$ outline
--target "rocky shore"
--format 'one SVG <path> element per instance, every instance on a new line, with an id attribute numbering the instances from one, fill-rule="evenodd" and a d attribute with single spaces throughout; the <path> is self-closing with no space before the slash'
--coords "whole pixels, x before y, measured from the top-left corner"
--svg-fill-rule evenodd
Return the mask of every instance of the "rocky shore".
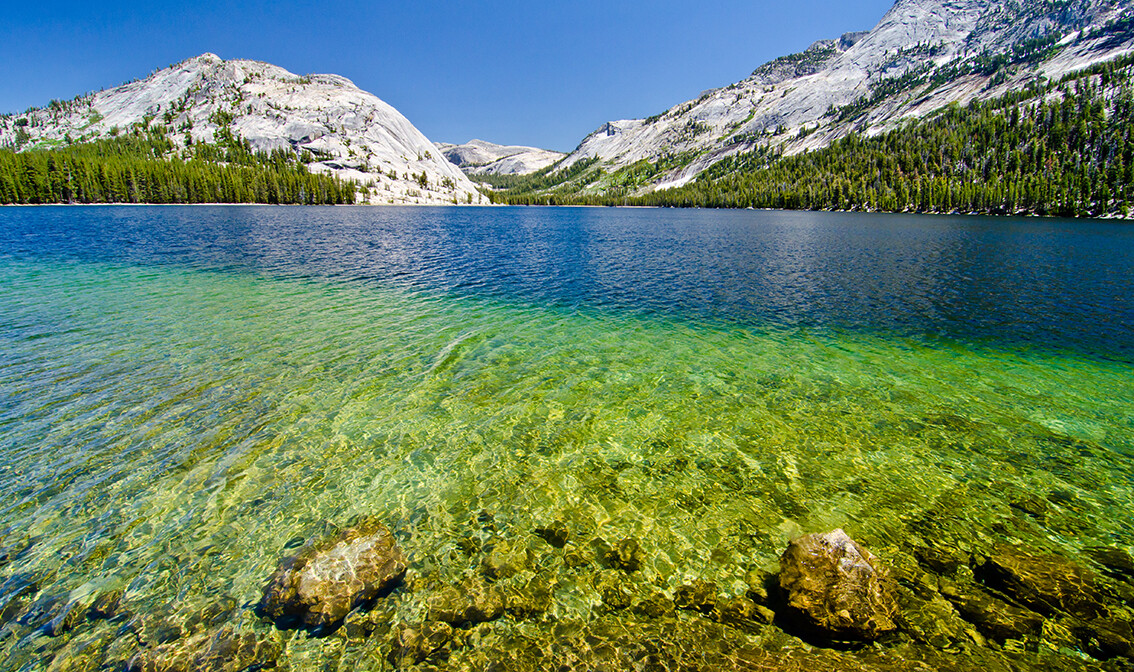
<path id="1" fill-rule="evenodd" d="M 45 646 L 51 671 L 128 670 L 132 672 L 166 672 L 304 669 L 288 655 L 298 645 L 317 641 L 341 669 L 440 670 L 934 670 L 1122 670 L 1134 668 L 1134 559 L 1120 548 L 1090 548 L 1083 564 L 1021 545 L 999 544 L 984 554 L 966 554 L 943 545 L 915 544 L 882 559 L 841 529 L 801 536 L 786 546 L 777 571 L 750 567 L 729 587 L 704 579 L 670 580 L 645 570 L 650 560 L 637 539 L 576 538 L 567 523 L 552 520 L 522 538 L 488 535 L 482 544 L 473 536 L 452 555 L 468 567 L 457 580 L 442 580 L 430 558 L 416 557 L 411 544 L 373 517 L 304 545 L 281 560 L 257 599 L 243 605 L 226 596 L 187 618 L 166 613 L 133 613 L 120 588 L 78 601 L 44 596 L 10 601 L 0 612 L 0 624 L 39 629 L 46 642 L 69 637 L 62 647 Z M 590 619 L 562 617 L 562 601 L 591 599 Z M 479 521 L 491 531 L 490 515 Z M 31 579 L 25 596 L 36 593 Z"/>

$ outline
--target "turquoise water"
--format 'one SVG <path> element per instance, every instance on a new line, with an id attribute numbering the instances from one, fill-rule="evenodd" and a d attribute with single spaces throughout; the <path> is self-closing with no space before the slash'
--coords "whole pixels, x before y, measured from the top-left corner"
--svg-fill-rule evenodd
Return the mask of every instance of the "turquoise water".
<path id="1" fill-rule="evenodd" d="M 9 221 L 0 264 L 0 543 L 9 557 L 0 570 L 0 600 L 24 610 L 0 629 L 0 668 L 37 670 L 118 660 L 141 645 L 119 622 L 85 621 L 56 638 L 44 633 L 33 609 L 123 589 L 122 605 L 139 624 L 159 618 L 188 635 L 209 605 L 228 604 L 227 624 L 280 639 L 292 669 L 383 669 L 391 664 L 381 646 L 274 630 L 251 611 L 263 585 L 287 549 L 366 513 L 386 519 L 411 558 L 410 587 L 390 598 L 394 622 L 420 623 L 430 587 L 456 581 L 479 566 L 466 541 L 519 540 L 537 553 L 533 573 L 550 577 L 555 587 L 547 612 L 533 620 L 508 617 L 492 625 L 496 634 L 519 631 L 535 641 L 561 623 L 609 618 L 591 578 L 531 533 L 536 527 L 563 520 L 575 540 L 636 538 L 646 560 L 635 581 L 667 592 L 694 578 L 715 581 L 724 595 L 744 595 L 748 569 L 774 570 L 787 542 L 801 534 L 841 527 L 895 564 L 927 541 L 976 555 L 1001 542 L 1022 543 L 1091 564 L 1082 551 L 1093 546 L 1134 548 L 1134 376 L 1122 341 L 1108 351 L 1073 323 L 1032 326 L 999 342 L 978 330 L 960 337 L 952 326 L 917 329 L 900 314 L 874 330 L 832 319 L 811 321 L 735 319 L 679 294 L 667 311 L 661 294 L 631 306 L 643 289 L 629 273 L 606 278 L 612 292 L 580 291 L 573 302 L 557 283 L 469 285 L 446 245 L 400 257 L 389 249 L 368 255 L 402 271 L 375 273 L 316 242 L 244 264 L 200 251 L 219 244 L 214 237 L 165 258 L 117 244 L 100 247 L 16 243 L 45 228 Z M 1099 297 L 1089 308 L 1118 311 L 1094 332 L 1128 334 L 1121 298 Z M 1044 331 L 1080 334 L 1067 345 L 1025 335 Z M 1035 643 L 1072 661 L 1086 660 L 1063 643 Z M 120 211 L 75 210 L 105 227 Z M 145 218 L 184 218 L 197 210 L 153 209 Z M 429 267 L 430 254 L 452 266 L 429 270 L 444 280 L 403 269 Z M 472 646 L 453 650 L 452 666 L 473 658 Z M 320 259 L 316 267 L 279 261 Z M 677 276 L 653 275 L 662 287 Z"/>

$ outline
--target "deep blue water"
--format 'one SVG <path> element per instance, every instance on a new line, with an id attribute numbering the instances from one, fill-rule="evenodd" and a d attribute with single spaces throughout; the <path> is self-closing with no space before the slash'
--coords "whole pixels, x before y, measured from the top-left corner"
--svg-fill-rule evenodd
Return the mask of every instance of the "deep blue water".
<path id="1" fill-rule="evenodd" d="M 0 209 L 0 257 L 183 265 L 195 268 L 399 285 L 421 290 L 487 295 L 543 305 L 663 314 L 668 317 L 731 322 L 759 328 L 867 329 L 917 337 L 1045 347 L 1109 358 L 1134 359 L 1134 228 L 1124 222 L 796 212 L 562 208 L 41 207 Z"/>

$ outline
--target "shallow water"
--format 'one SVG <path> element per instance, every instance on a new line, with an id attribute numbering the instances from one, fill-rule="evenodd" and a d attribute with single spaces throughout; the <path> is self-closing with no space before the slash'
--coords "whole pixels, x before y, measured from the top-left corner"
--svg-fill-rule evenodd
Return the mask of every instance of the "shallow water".
<path id="1" fill-rule="evenodd" d="M 231 623 L 283 640 L 293 669 L 377 669 L 389 664 L 381 650 L 275 631 L 250 609 L 282 555 L 360 514 L 379 514 L 395 529 L 420 586 L 452 582 L 478 566 L 467 539 L 530 541 L 557 586 L 548 612 L 525 629 L 604 616 L 599 592 L 531 532 L 560 519 L 577 539 L 639 539 L 645 560 L 637 581 L 668 590 L 695 578 L 716 581 L 725 595 L 743 595 L 748 568 L 774 569 L 787 542 L 800 534 L 842 527 L 887 560 L 926 540 L 977 554 L 1000 542 L 1024 543 L 1089 564 L 1082 550 L 1096 546 L 1134 548 L 1134 326 L 1131 319 L 1133 234 L 1124 226 L 1073 222 L 807 214 L 527 209 L 47 208 L 0 210 L 0 544 L 8 550 L 0 596 L 4 603 L 83 599 L 116 587 L 133 615 L 158 615 L 181 628 L 210 603 L 235 601 Z M 0 629 L 0 669 L 55 669 L 82 647 L 138 647 L 117 623 L 84 623 L 56 638 L 25 615 Z M 396 595 L 396 621 L 421 622 L 426 590 Z"/>

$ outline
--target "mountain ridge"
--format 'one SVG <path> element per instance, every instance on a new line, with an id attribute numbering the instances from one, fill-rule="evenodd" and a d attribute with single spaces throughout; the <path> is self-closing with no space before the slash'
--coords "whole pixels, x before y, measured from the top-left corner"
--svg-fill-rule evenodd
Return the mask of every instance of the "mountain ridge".
<path id="1" fill-rule="evenodd" d="M 567 154 L 560 152 L 532 147 L 513 145 L 501 145 L 477 139 L 473 139 L 463 144 L 434 143 L 448 160 L 469 175 L 524 175 L 546 168 L 562 160 Z"/>
<path id="2" fill-rule="evenodd" d="M 329 174 L 361 185 L 362 202 L 397 204 L 481 203 L 482 197 L 474 184 L 458 169 L 443 158 L 432 143 L 409 120 L 380 98 L 358 88 L 349 78 L 331 74 L 296 75 L 278 66 L 251 60 L 226 60 L 207 52 L 128 83 L 21 113 L 0 117 L 0 145 L 20 150 L 57 147 L 86 140 L 111 138 L 132 127 L 163 127 L 175 145 L 175 152 L 187 152 L 194 143 L 215 143 L 221 137 L 233 137 L 247 142 L 253 151 L 287 150 L 302 157 L 312 172 Z"/>
<path id="3" fill-rule="evenodd" d="M 872 30 L 816 42 L 803 52 L 775 59 L 755 69 L 748 78 L 679 104 L 653 117 L 607 121 L 583 140 L 559 166 L 563 171 L 582 161 L 593 161 L 596 166 L 562 188 L 593 195 L 625 181 L 618 174 L 628 171 L 649 176 L 636 185 L 636 193 L 681 186 L 724 158 L 769 147 L 788 155 L 818 149 L 854 132 L 875 135 L 953 104 L 989 98 L 1134 52 L 1134 18 L 1127 3 L 1114 0 L 1074 0 L 1061 2 L 1000 0 L 898 0 Z"/>

